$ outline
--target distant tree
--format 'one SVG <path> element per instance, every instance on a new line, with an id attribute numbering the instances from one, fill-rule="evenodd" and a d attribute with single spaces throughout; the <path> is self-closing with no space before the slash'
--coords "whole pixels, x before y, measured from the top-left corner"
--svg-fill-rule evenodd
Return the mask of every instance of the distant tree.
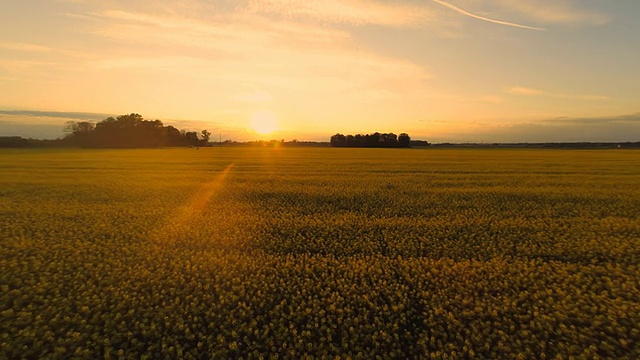
<path id="1" fill-rule="evenodd" d="M 364 146 L 364 136 L 360 134 L 356 134 L 353 138 L 354 138 L 354 146 Z"/>
<path id="2" fill-rule="evenodd" d="M 171 146 L 182 146 L 186 145 L 182 132 L 178 129 L 170 125 L 166 127 L 164 131 L 166 135 L 166 145 Z"/>
<path id="3" fill-rule="evenodd" d="M 384 133 L 374 132 L 376 133 L 361 135 L 363 134 L 349 135 L 344 135 L 339 133 L 332 136 L 330 140 L 330 145 L 334 147 L 380 147 L 385 148 L 406 147 L 410 147 L 411 139 L 408 134 L 403 133 L 398 136 L 393 133 Z"/>
<path id="4" fill-rule="evenodd" d="M 381 146 L 386 147 L 398 147 L 398 138 L 396 134 L 392 133 L 385 133 L 380 135 L 380 137 L 379 142 Z"/>
<path id="5" fill-rule="evenodd" d="M 410 146 L 414 147 L 415 146 L 424 147 L 432 145 L 427 141 L 423 140 L 410 140 Z"/>
<path id="6" fill-rule="evenodd" d="M 398 146 L 401 147 L 410 147 L 411 141 L 411 140 L 410 136 L 406 133 L 401 133 L 398 138 Z"/>
<path id="7" fill-rule="evenodd" d="M 109 117 L 95 124 L 88 122 L 67 122 L 64 129 L 68 134 L 64 141 L 68 143 L 89 147 L 148 147 L 171 146 L 199 146 L 207 143 L 211 134 L 206 130 L 201 131 L 202 139 L 198 139 L 198 133 L 181 131 L 172 126 L 164 126 L 160 120 L 145 120 L 140 114 L 132 113 L 115 117 Z"/>
<path id="8" fill-rule="evenodd" d="M 351 147 L 356 145 L 355 137 L 352 135 L 346 135 L 345 142 L 345 146 Z"/>
<path id="9" fill-rule="evenodd" d="M 78 122 L 74 121 L 69 121 L 65 123 L 64 131 L 68 134 L 66 136 L 66 141 L 67 141 L 74 145 L 85 146 L 90 143 L 93 132 L 95 128 L 95 124 L 91 122 L 83 121 Z"/>
<path id="10" fill-rule="evenodd" d="M 211 134 L 212 133 L 207 130 L 206 129 L 201 131 L 202 144 L 203 146 L 207 145 L 210 139 Z"/>
<path id="11" fill-rule="evenodd" d="M 194 131 L 192 132 L 185 132 L 184 135 L 187 145 L 192 146 L 199 146 L 200 141 L 199 140 L 197 134 L 198 133 Z"/>
<path id="12" fill-rule="evenodd" d="M 75 121 L 67 121 L 65 125 L 64 131 L 73 134 L 84 134 L 89 133 L 95 129 L 95 124 L 90 122 L 84 121 L 77 122 Z"/>
<path id="13" fill-rule="evenodd" d="M 29 145 L 29 140 L 21 137 L 19 136 L 0 136 L 0 148 L 17 148 L 28 147 Z"/>
<path id="14" fill-rule="evenodd" d="M 380 146 L 380 142 L 381 134 L 377 132 L 374 133 L 370 135 L 366 135 L 367 141 L 367 146 L 370 147 L 378 147 Z"/>
<path id="15" fill-rule="evenodd" d="M 144 119 L 140 114 L 134 113 L 130 113 L 132 114 L 125 115 L 121 115 L 116 118 L 117 122 L 121 128 L 125 128 L 130 129 L 135 127 L 139 125 Z"/>
<path id="16" fill-rule="evenodd" d="M 347 146 L 347 144 L 346 137 L 342 134 L 338 133 L 332 136 L 331 135 L 330 142 L 331 146 L 338 147 L 343 147 Z"/>
<path id="17" fill-rule="evenodd" d="M 142 125 L 143 117 L 135 113 L 125 115 L 121 115 L 116 118 L 110 117 L 96 124 L 96 135 L 92 145 L 98 147 L 144 147 L 149 146 L 144 140 L 140 139 L 140 135 L 145 132 Z"/>

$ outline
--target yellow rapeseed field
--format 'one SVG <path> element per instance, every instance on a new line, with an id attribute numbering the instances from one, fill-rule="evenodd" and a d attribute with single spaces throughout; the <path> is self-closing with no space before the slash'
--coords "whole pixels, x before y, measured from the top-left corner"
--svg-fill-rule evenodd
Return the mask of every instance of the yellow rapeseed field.
<path id="1" fill-rule="evenodd" d="M 104 150 L 52 149 L 0 150 L 0 359 L 39 358 L 134 359 L 271 358 L 452 358 L 588 358 L 640 358 L 640 152 L 627 150 L 587 150 L 254 148 L 225 147 L 192 149 Z"/>

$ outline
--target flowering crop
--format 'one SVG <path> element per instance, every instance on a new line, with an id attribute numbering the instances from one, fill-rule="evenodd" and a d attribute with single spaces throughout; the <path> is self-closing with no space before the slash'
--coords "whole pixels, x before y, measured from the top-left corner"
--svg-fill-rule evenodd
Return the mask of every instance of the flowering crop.
<path id="1" fill-rule="evenodd" d="M 0 159 L 0 358 L 335 358 L 640 358 L 640 162 L 635 151 L 339 149 L 333 148 L 208 148 L 200 149 L 109 150 L 1 150 Z"/>

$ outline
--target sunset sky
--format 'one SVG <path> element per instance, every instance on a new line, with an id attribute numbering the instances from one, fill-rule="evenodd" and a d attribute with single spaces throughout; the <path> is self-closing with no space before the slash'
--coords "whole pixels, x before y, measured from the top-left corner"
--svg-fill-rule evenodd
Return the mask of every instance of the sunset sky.
<path id="1" fill-rule="evenodd" d="M 241 0 L 173 0 L 0 0 L 0 134 L 40 138 L 60 137 L 65 121 L 99 121 L 108 116 L 134 112 L 186 130 L 210 130 L 216 138 L 239 140 L 270 139 L 325 140 L 335 133 L 407 132 L 415 139 L 443 142 L 640 141 L 640 0 L 406 0 L 390 1 L 354 0 Z"/>

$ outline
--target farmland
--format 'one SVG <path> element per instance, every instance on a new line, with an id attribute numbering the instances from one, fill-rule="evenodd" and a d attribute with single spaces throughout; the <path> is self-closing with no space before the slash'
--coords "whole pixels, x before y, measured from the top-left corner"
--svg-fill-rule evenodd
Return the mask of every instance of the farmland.
<path id="1" fill-rule="evenodd" d="M 430 358 L 640 358 L 640 152 L 624 150 L 574 151 L 553 150 L 459 149 L 222 148 L 192 149 L 104 150 L 43 149 L 0 150 L 0 358 L 238 358 Z"/>

